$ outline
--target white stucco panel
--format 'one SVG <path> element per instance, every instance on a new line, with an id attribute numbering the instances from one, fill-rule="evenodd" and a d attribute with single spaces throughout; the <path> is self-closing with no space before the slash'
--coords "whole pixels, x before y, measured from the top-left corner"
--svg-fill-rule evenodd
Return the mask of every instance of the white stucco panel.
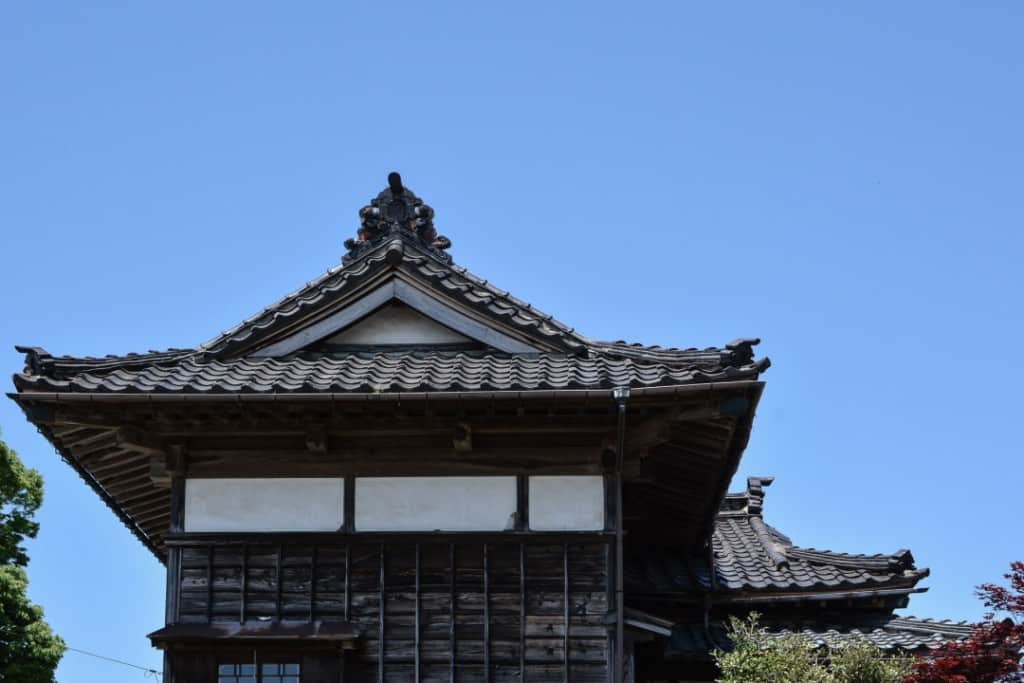
<path id="1" fill-rule="evenodd" d="M 531 529 L 541 531 L 602 530 L 605 524 L 604 482 L 602 476 L 529 476 L 529 524 Z"/>
<path id="2" fill-rule="evenodd" d="M 516 477 L 388 477 L 384 478 L 357 478 L 355 486 L 355 531 L 475 531 L 504 530 L 512 527 L 516 504 Z"/>
<path id="3" fill-rule="evenodd" d="M 299 531 L 336 531 L 342 527 L 344 506 L 344 480 L 340 478 L 225 478 L 221 479 L 187 479 L 185 489 L 185 530 L 191 532 L 276 532 Z"/>

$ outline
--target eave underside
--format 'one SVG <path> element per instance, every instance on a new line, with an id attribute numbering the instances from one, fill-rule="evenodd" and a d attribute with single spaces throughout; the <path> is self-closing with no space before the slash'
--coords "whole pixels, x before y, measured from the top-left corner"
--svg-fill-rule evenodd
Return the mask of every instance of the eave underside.
<path id="1" fill-rule="evenodd" d="M 240 470 L 250 476 L 430 474 L 575 473 L 601 473 L 614 437 L 614 407 L 604 392 L 564 400 L 527 400 L 520 394 L 492 400 L 421 400 L 379 396 L 349 402 L 281 397 L 271 401 L 87 401 L 22 393 L 15 397 L 32 421 L 145 545 L 163 561 L 163 540 L 169 528 L 169 471 L 175 467 L 171 453 L 187 453 L 188 473 L 195 476 L 236 476 Z M 632 404 L 630 427 L 635 437 L 627 451 L 626 526 L 634 538 L 648 537 L 661 546 L 686 547 L 708 532 L 726 483 L 743 450 L 760 384 L 723 385 L 651 401 L 640 399 Z M 473 435 L 470 449 L 453 448 L 455 425 L 468 425 Z"/>

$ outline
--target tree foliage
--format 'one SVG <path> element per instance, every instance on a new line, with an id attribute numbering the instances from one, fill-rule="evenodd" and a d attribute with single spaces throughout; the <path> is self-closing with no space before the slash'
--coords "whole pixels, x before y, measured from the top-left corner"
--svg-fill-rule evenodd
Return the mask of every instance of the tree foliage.
<path id="1" fill-rule="evenodd" d="M 949 643 L 939 650 L 915 663 L 912 675 L 907 679 L 908 683 L 1007 683 L 1024 680 L 1021 668 L 1021 658 L 1024 647 L 1024 562 L 1011 563 L 1011 571 L 1004 575 L 1010 585 L 984 584 L 977 589 L 978 595 L 990 611 L 981 623 L 977 624 L 971 636 L 963 641 Z"/>
<path id="2" fill-rule="evenodd" d="M 15 452 L 0 439 L 0 683 L 53 683 L 55 669 L 65 650 L 64 642 L 53 633 L 43 618 L 42 609 L 28 601 L 26 594 L 28 579 L 24 568 L 29 563 L 23 540 L 35 537 L 39 527 L 33 518 L 42 502 L 42 479 L 38 472 L 24 466 Z"/>
<path id="3" fill-rule="evenodd" d="M 887 654 L 865 640 L 856 640 L 834 647 L 819 647 L 799 635 L 771 636 L 759 624 L 758 615 L 752 613 L 746 621 L 731 617 L 728 632 L 734 648 L 728 652 L 717 650 L 712 654 L 721 672 L 719 683 L 900 683 L 910 671 L 911 660 L 905 656 Z"/>
<path id="4" fill-rule="evenodd" d="M 42 502 L 43 484 L 40 474 L 36 471 L 25 467 L 13 450 L 0 439 L 0 565 L 27 566 L 28 558 L 22 543 L 27 538 L 34 538 L 38 531 L 38 525 L 33 518 Z"/>

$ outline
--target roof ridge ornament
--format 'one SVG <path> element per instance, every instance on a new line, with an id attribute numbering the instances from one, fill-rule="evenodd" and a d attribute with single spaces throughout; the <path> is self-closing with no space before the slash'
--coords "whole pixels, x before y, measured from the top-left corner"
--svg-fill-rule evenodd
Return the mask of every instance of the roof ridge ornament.
<path id="1" fill-rule="evenodd" d="M 359 211 L 360 225 L 356 238 L 349 238 L 344 242 L 347 252 L 342 258 L 342 264 L 347 265 L 357 259 L 365 252 L 381 243 L 389 237 L 398 237 L 418 244 L 444 263 L 451 263 L 451 256 L 444 252 L 451 246 L 451 242 L 446 236 L 438 235 L 433 223 L 434 210 L 403 185 L 400 174 L 392 171 L 388 176 L 388 186 Z"/>

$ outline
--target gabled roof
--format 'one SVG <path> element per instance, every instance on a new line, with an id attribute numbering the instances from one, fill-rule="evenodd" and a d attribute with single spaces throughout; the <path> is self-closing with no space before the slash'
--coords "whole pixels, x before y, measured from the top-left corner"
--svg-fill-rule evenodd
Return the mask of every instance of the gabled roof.
<path id="1" fill-rule="evenodd" d="M 710 564 L 706 557 L 688 559 L 662 553 L 635 553 L 627 568 L 627 589 L 635 595 L 716 593 L 715 602 L 747 603 L 754 605 L 766 598 L 828 600 L 831 595 L 845 600 L 880 595 L 907 595 L 916 591 L 915 585 L 930 573 L 927 569 L 918 569 L 910 552 L 904 549 L 891 554 L 851 554 L 800 548 L 787 537 L 764 522 L 762 515 L 764 487 L 772 482 L 771 478 L 750 478 L 747 491 L 728 495 L 721 506 L 712 537 L 713 560 Z"/>
<path id="2" fill-rule="evenodd" d="M 445 252 L 451 241 L 435 234 L 432 211 L 392 173 L 388 188 L 362 210 L 359 240 L 348 240 L 344 262 L 199 347 L 101 358 L 55 357 L 40 348 L 17 347 L 26 354 L 26 369 L 13 378 L 19 392 L 200 393 L 248 392 L 253 393 L 377 392 L 566 389 L 606 389 L 622 385 L 645 387 L 756 379 L 770 364 L 767 359 L 753 359 L 756 339 L 740 339 L 721 348 L 681 349 L 589 340 L 561 322 L 456 265 Z M 379 313 L 386 304 L 397 301 L 473 342 L 468 348 L 453 349 L 438 345 L 421 348 L 334 348 L 320 342 Z"/>
<path id="3" fill-rule="evenodd" d="M 301 324 L 316 321 L 373 290 L 375 286 L 393 277 L 418 287 L 425 292 L 462 307 L 468 312 L 536 347 L 540 351 L 560 351 L 566 353 L 582 353 L 586 347 L 586 341 L 569 327 L 456 265 L 444 263 L 406 236 L 400 234 L 362 254 L 347 265 L 336 266 L 308 284 L 204 344 L 198 349 L 209 357 L 219 359 L 233 357 L 270 343 Z"/>

